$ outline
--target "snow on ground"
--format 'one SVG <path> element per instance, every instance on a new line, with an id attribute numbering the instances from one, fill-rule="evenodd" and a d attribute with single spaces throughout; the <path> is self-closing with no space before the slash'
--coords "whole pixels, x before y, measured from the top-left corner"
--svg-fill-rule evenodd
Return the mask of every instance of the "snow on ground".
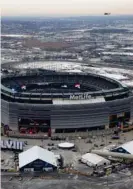
<path id="1" fill-rule="evenodd" d="M 81 63 L 71 62 L 67 62 L 51 61 L 47 61 L 43 62 L 34 62 L 24 63 L 17 65 L 13 66 L 16 68 L 22 69 L 33 68 L 31 69 L 42 68 L 52 70 L 59 70 L 57 71 L 61 70 L 59 71 L 66 70 L 72 70 L 76 69 L 81 70 L 82 66 Z"/>
<path id="2" fill-rule="evenodd" d="M 121 48 L 124 50 L 133 50 L 133 47 L 124 47 L 126 48 Z"/>
<path id="3" fill-rule="evenodd" d="M 92 73 L 92 72 L 97 74 L 105 76 L 110 78 L 115 79 L 128 86 L 133 87 L 133 70 L 130 70 L 118 68 L 104 67 L 105 68 L 97 67 L 89 67 L 87 70 L 87 71 Z"/>
<path id="4" fill-rule="evenodd" d="M 24 37 L 22 38 L 29 37 L 30 37 L 30 35 L 26 35 L 14 34 L 1 34 L 1 37 L 8 37 L 17 38 L 21 38 Z"/>
<path id="5" fill-rule="evenodd" d="M 91 67 L 86 70 L 97 74 L 106 76 L 107 77 L 119 80 L 123 79 L 127 79 L 127 75 L 126 77 L 122 72 L 121 74 L 120 70 L 113 69 L 115 70 L 112 69 L 114 68 L 109 68 L 103 67 L 105 68 L 97 67 L 92 67 L 94 68 Z"/>
<path id="6" fill-rule="evenodd" d="M 133 53 L 131 52 L 104 52 L 101 54 L 110 55 L 122 55 L 133 56 Z"/>
<path id="7" fill-rule="evenodd" d="M 122 83 L 128 86 L 133 87 L 133 80 L 124 80 L 126 81 L 122 81 Z"/>
<path id="8" fill-rule="evenodd" d="M 69 72 L 76 73 L 81 73 L 83 71 L 76 69 L 72 70 L 69 70 Z"/>

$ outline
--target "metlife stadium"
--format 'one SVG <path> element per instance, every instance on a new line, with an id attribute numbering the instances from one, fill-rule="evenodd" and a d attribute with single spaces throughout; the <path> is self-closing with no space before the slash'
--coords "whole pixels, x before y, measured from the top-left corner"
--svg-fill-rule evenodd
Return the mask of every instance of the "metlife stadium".
<path id="1" fill-rule="evenodd" d="M 47 132 L 50 128 L 56 132 L 80 130 L 89 129 L 87 130 L 113 127 L 125 124 L 125 123 L 133 120 L 133 97 L 129 89 L 117 81 L 106 77 L 94 74 L 75 73 L 71 73 L 55 71 L 49 71 L 45 69 L 34 69 L 30 70 L 26 69 L 24 74 L 21 70 L 16 70 L 12 68 L 12 73 L 8 73 L 8 69 L 2 73 L 1 99 L 1 112 L 2 124 L 9 125 L 10 129 L 15 131 L 19 131 L 23 128 L 37 132 Z"/>

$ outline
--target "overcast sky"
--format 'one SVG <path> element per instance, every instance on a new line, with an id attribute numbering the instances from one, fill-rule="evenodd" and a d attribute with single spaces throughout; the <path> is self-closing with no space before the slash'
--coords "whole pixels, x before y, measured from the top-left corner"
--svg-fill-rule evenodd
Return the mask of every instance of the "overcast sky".
<path id="1" fill-rule="evenodd" d="M 21 16 L 25 15 L 34 16 L 59 16 L 82 15 L 99 15 L 99 14 L 103 15 L 104 12 L 110 12 L 113 14 L 133 14 L 133 0 L 1 0 L 1 8 L 2 16 Z"/>

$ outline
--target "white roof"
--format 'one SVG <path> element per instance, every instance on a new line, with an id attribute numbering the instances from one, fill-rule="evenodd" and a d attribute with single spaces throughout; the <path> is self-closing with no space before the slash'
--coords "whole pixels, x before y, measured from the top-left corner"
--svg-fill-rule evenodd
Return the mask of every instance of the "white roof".
<path id="1" fill-rule="evenodd" d="M 122 144 L 124 145 L 119 146 L 119 149 L 121 147 L 131 154 L 133 155 L 133 141 L 129 141 L 129 142 Z"/>
<path id="2" fill-rule="evenodd" d="M 51 152 L 38 146 L 35 146 L 19 154 L 19 168 L 20 168 L 38 159 L 39 159 L 55 166 L 57 166 L 56 158 L 53 152 Z"/>
<path id="3" fill-rule="evenodd" d="M 74 147 L 74 144 L 72 143 L 64 142 L 66 143 L 61 143 L 57 145 L 61 148 L 70 148 Z"/>
<path id="4" fill-rule="evenodd" d="M 84 154 L 81 159 L 82 162 L 87 164 L 88 165 L 92 166 L 95 165 L 100 165 L 106 163 L 108 163 L 109 165 L 110 161 L 96 154 L 90 153 L 86 153 L 88 154 Z"/>

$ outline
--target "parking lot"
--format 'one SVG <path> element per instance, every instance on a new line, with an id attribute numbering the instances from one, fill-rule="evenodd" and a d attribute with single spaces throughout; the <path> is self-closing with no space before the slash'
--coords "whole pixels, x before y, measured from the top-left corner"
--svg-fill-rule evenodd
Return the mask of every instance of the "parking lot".
<path id="1" fill-rule="evenodd" d="M 82 133 L 72 133 L 60 134 L 57 136 L 61 137 L 65 137 L 67 142 L 68 141 L 71 142 L 75 144 L 75 149 L 73 150 L 63 150 L 58 148 L 58 144 L 62 142 L 64 142 L 64 140 L 55 140 L 47 139 L 45 140 L 35 139 L 9 138 L 13 140 L 23 141 L 27 141 L 27 145 L 24 146 L 24 150 L 26 150 L 30 148 L 35 145 L 41 146 L 46 149 L 48 149 L 52 151 L 56 154 L 61 154 L 64 158 L 64 162 L 65 166 L 72 165 L 75 169 L 79 167 L 82 167 L 79 163 L 78 161 L 83 154 L 88 152 L 92 150 L 93 149 L 101 149 L 105 147 L 106 146 L 113 144 L 119 145 L 124 143 L 133 139 L 133 131 L 128 132 L 120 134 L 120 139 L 116 140 L 111 139 L 112 133 L 109 134 L 107 131 L 101 131 L 99 133 L 96 131 L 92 131 L 94 132 Z M 2 151 L 1 154 L 2 163 L 2 167 L 12 168 L 15 166 L 14 159 L 13 161 L 14 153 L 11 151 Z M 2 136 L 2 139 L 6 139 L 7 141 L 7 137 Z M 50 145 L 51 143 L 52 145 L 52 146 Z M 100 133 L 101 132 L 101 136 Z"/>

